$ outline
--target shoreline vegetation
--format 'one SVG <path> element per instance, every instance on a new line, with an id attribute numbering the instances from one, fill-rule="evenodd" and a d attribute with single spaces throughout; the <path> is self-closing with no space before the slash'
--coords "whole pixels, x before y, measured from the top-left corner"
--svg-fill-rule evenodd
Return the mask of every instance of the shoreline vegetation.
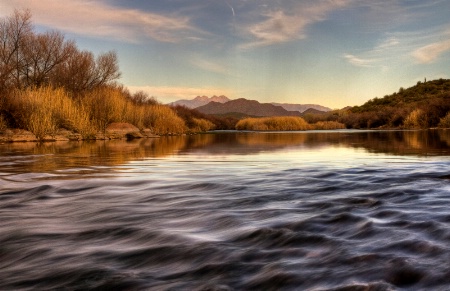
<path id="1" fill-rule="evenodd" d="M 362 105 L 326 112 L 296 116 L 261 117 L 241 116 L 221 116 L 207 115 L 182 106 L 171 106 L 160 104 L 157 100 L 143 92 L 132 93 L 117 81 L 121 75 L 116 54 L 113 50 L 96 56 L 91 52 L 78 49 L 74 41 L 64 39 L 64 35 L 57 31 L 36 33 L 31 22 L 31 14 L 28 10 L 16 11 L 12 15 L 0 20 L 0 142 L 25 141 L 88 140 L 99 140 L 123 138 L 146 138 L 167 135 L 193 134 L 214 130 L 290 131 L 303 130 L 323 130 L 353 128 L 358 129 L 423 129 L 433 127 L 450 128 L 450 80 L 438 80 L 426 82 L 418 82 L 416 86 L 406 89 L 400 88 L 399 92 L 382 98 L 375 98 Z"/>

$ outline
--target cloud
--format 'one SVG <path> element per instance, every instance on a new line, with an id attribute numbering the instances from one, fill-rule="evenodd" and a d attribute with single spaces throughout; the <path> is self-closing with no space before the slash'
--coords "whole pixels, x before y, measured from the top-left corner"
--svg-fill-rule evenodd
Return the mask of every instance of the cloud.
<path id="1" fill-rule="evenodd" d="M 308 26 L 314 23 L 326 20 L 328 14 L 337 9 L 342 8 L 350 4 L 351 0 L 321 0 L 307 3 L 296 3 L 292 9 L 285 8 L 267 12 L 261 15 L 265 20 L 248 25 L 243 31 L 254 40 L 241 46 L 244 49 L 281 43 L 304 38 L 306 37 L 306 30 Z"/>
<path id="2" fill-rule="evenodd" d="M 363 59 L 350 54 L 346 54 L 344 57 L 349 63 L 355 66 L 362 67 L 373 67 L 372 63 L 373 65 L 374 60 L 370 59 Z"/>
<path id="3" fill-rule="evenodd" d="M 446 40 L 448 41 L 443 41 L 434 43 L 421 47 L 416 50 L 412 52 L 412 56 L 415 58 L 418 63 L 425 64 L 434 62 L 440 55 L 450 50 L 450 40 Z"/>
<path id="4" fill-rule="evenodd" d="M 224 95 L 231 96 L 232 92 L 227 89 L 222 88 L 204 87 L 182 87 L 160 86 L 128 86 L 128 89 L 132 92 L 142 91 L 145 92 L 151 96 L 156 97 L 160 102 L 167 103 L 182 99 L 191 99 L 197 96 L 203 96 Z"/>
<path id="5" fill-rule="evenodd" d="M 389 37 L 383 42 L 379 45 L 378 46 L 376 49 L 383 50 L 391 48 L 396 46 L 400 44 L 400 41 L 395 37 Z"/>
<path id="6" fill-rule="evenodd" d="M 85 36 L 108 38 L 130 42 L 138 42 L 143 39 L 150 38 L 162 42 L 178 42 L 183 39 L 191 36 L 190 34 L 196 30 L 191 26 L 189 17 L 169 16 L 132 9 L 128 9 L 111 6 L 104 1 L 76 0 L 67 1 L 53 0 L 41 0 L 37 1 L 19 0 L 9 0 L 7 4 L 1 4 L 11 11 L 17 8 L 23 8 L 30 9 L 33 16 L 33 22 L 42 25 Z"/>

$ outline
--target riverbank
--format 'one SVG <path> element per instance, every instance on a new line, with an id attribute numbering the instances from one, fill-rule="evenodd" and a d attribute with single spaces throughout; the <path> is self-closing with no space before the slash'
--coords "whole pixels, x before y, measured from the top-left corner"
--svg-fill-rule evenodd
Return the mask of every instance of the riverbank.
<path id="1" fill-rule="evenodd" d="M 0 142 L 44 142 L 67 141 L 97 140 L 129 139 L 150 138 L 159 138 L 160 136 L 155 134 L 149 129 L 140 130 L 140 129 L 133 125 L 128 123 L 112 123 L 107 126 L 105 132 L 99 132 L 87 138 L 83 137 L 81 134 L 65 129 L 59 129 L 53 134 L 44 136 L 43 138 L 39 138 L 31 132 L 23 129 L 7 129 L 0 132 Z"/>

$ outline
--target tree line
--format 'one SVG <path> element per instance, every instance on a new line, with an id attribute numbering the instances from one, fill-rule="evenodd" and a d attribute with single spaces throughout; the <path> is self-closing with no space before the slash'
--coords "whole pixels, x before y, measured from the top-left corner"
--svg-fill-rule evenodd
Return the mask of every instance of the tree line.
<path id="1" fill-rule="evenodd" d="M 31 19 L 31 14 L 29 10 L 17 10 L 11 15 L 0 20 L 0 93 L 8 92 L 14 89 L 23 89 L 31 87 L 40 87 L 46 85 L 51 85 L 55 87 L 63 87 L 69 92 L 78 94 L 105 85 L 113 83 L 120 77 L 117 55 L 113 50 L 96 56 L 91 51 L 80 50 L 74 41 L 66 39 L 60 31 L 49 31 L 42 33 L 35 32 Z"/>
<path id="2" fill-rule="evenodd" d="M 144 92 L 131 93 L 117 81 L 121 76 L 116 53 L 111 51 L 95 56 L 92 52 L 79 49 L 73 40 L 69 40 L 59 31 L 36 32 L 31 21 L 31 14 L 29 10 L 16 10 L 10 16 L 0 19 L 0 133 L 12 128 L 29 130 L 39 139 L 44 140 L 57 134 L 62 128 L 79 134 L 85 139 L 96 139 L 104 133 L 108 124 L 119 122 L 131 123 L 142 130 L 149 129 L 155 134 L 162 135 L 206 131 L 214 127 L 214 124 L 200 116 L 193 118 L 177 113 L 174 109 L 161 104 Z"/>

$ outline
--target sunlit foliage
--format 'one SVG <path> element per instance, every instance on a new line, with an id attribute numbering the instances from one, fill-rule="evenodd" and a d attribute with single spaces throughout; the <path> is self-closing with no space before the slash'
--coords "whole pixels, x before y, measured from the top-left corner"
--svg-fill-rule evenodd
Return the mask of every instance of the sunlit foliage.
<path id="1" fill-rule="evenodd" d="M 312 125 L 313 129 L 318 130 L 327 130 L 340 129 L 344 129 L 346 128 L 344 124 L 334 121 L 320 121 Z"/>
<path id="2" fill-rule="evenodd" d="M 16 90 L 8 102 L 9 109 L 19 127 L 29 130 L 41 139 L 48 135 L 54 134 L 58 128 L 64 128 L 72 130 L 86 136 L 94 134 L 96 130 L 95 126 L 91 122 L 88 113 L 83 105 L 75 101 L 67 95 L 63 88 L 55 89 L 48 87 L 43 87 L 35 89 Z"/>
<path id="3" fill-rule="evenodd" d="M 446 116 L 440 119 L 440 122 L 438 126 L 442 128 L 450 128 L 450 110 L 446 115 Z"/>
<path id="4" fill-rule="evenodd" d="M 283 117 L 276 117 L 254 118 L 248 118 L 240 120 L 236 125 L 236 130 L 244 130 L 267 131 L 287 131 L 308 130 L 312 128 L 303 118 L 299 117 L 289 116 Z"/>

